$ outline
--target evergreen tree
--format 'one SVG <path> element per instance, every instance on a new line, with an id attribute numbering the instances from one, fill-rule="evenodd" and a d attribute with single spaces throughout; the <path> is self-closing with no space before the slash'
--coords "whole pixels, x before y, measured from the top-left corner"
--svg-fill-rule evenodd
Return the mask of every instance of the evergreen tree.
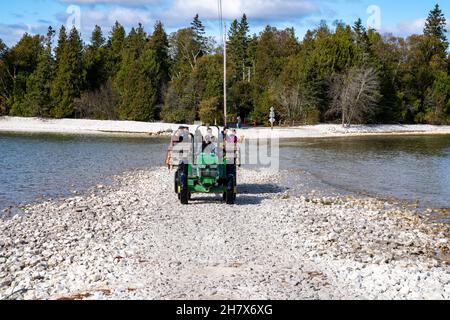
<path id="1" fill-rule="evenodd" d="M 248 52 L 247 54 L 250 38 L 249 40 L 249 35 L 250 29 L 248 21 L 246 14 L 245 13 L 241 19 L 239 26 L 239 30 L 240 38 L 242 42 L 243 52 L 243 60 L 246 67 L 249 63 L 248 58 Z"/>
<path id="2" fill-rule="evenodd" d="M 87 48 L 85 53 L 83 57 L 84 73 L 85 83 L 85 89 L 91 91 L 98 89 L 103 84 L 107 82 L 108 74 L 106 56 L 104 45 L 105 45 L 105 39 L 102 32 L 101 28 L 99 26 L 95 26 L 91 38 L 91 44 Z"/>
<path id="3" fill-rule="evenodd" d="M 362 20 L 360 17 L 355 23 L 353 27 L 353 29 L 356 35 L 356 41 L 359 42 L 367 35 L 365 27 L 363 25 Z"/>
<path id="4" fill-rule="evenodd" d="M 122 56 L 122 52 L 123 48 L 125 42 L 126 34 L 124 27 L 120 24 L 116 22 L 111 31 L 106 48 L 108 77 L 113 78 L 120 68 Z"/>
<path id="5" fill-rule="evenodd" d="M 427 108 L 427 112 L 426 117 L 427 123 L 436 124 L 446 124 L 450 123 L 450 76 L 447 72 L 441 71 L 436 74 L 434 82 L 432 86 L 428 88 L 427 94 L 425 102 Z"/>
<path id="6" fill-rule="evenodd" d="M 115 79 L 115 86 L 119 100 L 118 111 L 120 119 L 125 120 L 147 121 L 156 119 L 158 116 L 156 107 L 158 100 L 158 87 L 160 83 L 160 67 L 155 50 L 152 47 L 151 42 L 147 41 L 142 25 L 136 29 L 132 28 L 128 36 L 124 47 L 121 67 Z"/>
<path id="7" fill-rule="evenodd" d="M 228 87 L 230 88 L 228 98 L 230 113 L 231 117 L 235 117 L 240 116 L 244 118 L 250 114 L 252 106 L 251 99 L 251 84 L 250 86 L 251 75 L 253 74 L 251 61 L 253 60 L 249 58 L 249 27 L 246 15 L 244 14 L 240 22 L 238 20 L 234 20 L 231 25 L 229 32 L 227 45 L 228 51 L 228 68 L 229 80 Z"/>
<path id="8" fill-rule="evenodd" d="M 96 25 L 92 33 L 91 40 L 91 46 L 94 48 L 99 49 L 103 47 L 106 41 L 103 35 L 103 34 L 102 30 L 100 26 Z"/>
<path id="9" fill-rule="evenodd" d="M 249 28 L 247 18 L 245 14 L 244 14 L 240 22 L 236 20 L 233 21 L 230 28 L 228 38 L 229 40 L 227 44 L 228 48 L 229 56 L 229 60 L 231 68 L 230 72 L 233 80 L 244 80 L 248 73 L 247 67 L 249 62 L 248 59 L 248 53 L 249 35 L 248 37 Z"/>
<path id="10" fill-rule="evenodd" d="M 200 53 L 201 51 L 200 56 L 204 55 L 208 53 L 208 40 L 206 36 L 205 28 L 202 22 L 199 18 L 199 17 L 198 13 L 194 18 L 193 22 L 191 24 L 191 28 L 194 34 L 194 40 L 197 45 L 199 47 Z"/>
<path id="11" fill-rule="evenodd" d="M 228 39 L 227 46 L 228 61 L 229 65 L 228 66 L 229 70 L 230 78 L 236 80 L 240 80 L 242 77 L 241 69 L 242 57 L 242 43 L 239 30 L 239 22 L 235 19 L 231 24 L 228 35 Z"/>
<path id="12" fill-rule="evenodd" d="M 3 58 L 4 55 L 7 49 L 7 47 L 5 43 L 4 43 L 2 39 L 0 39 L 0 59 Z"/>
<path id="13" fill-rule="evenodd" d="M 340 73 L 351 68 L 359 62 L 358 47 L 353 40 L 353 34 L 350 26 L 341 24 L 336 27 L 336 30 L 332 38 L 333 42 L 332 51 L 333 49 L 332 66 L 332 72 Z M 364 57 L 362 60 L 364 61 Z"/>
<path id="14" fill-rule="evenodd" d="M 276 80 L 282 71 L 289 58 L 297 53 L 299 48 L 294 31 L 291 27 L 282 31 L 268 25 L 265 30 L 260 35 L 255 54 L 255 74 L 253 82 L 253 90 L 254 107 L 253 118 L 260 122 L 264 121 L 265 124 L 270 107 L 273 106 L 273 100 L 270 93 L 270 87 Z"/>
<path id="15" fill-rule="evenodd" d="M 43 117 L 49 117 L 51 109 L 51 84 L 54 73 L 54 66 L 55 64 L 52 53 L 52 45 L 55 32 L 52 27 L 49 27 L 45 41 L 45 47 L 39 56 L 37 67 L 35 71 L 29 76 L 27 83 L 27 92 L 24 101 L 25 106 L 24 109 L 26 110 L 24 116 Z"/>
<path id="16" fill-rule="evenodd" d="M 57 45 L 55 52 L 56 61 L 58 64 L 61 60 L 65 51 L 67 45 L 68 39 L 67 35 L 67 31 L 64 25 L 62 25 L 60 29 L 59 34 Z"/>
<path id="17" fill-rule="evenodd" d="M 132 27 L 128 35 L 125 40 L 124 44 L 123 55 L 125 54 L 125 51 L 134 57 L 138 58 L 142 52 L 147 42 L 147 36 L 143 27 L 140 23 L 137 28 Z M 122 64 L 126 63 L 124 62 L 124 60 Z"/>
<path id="18" fill-rule="evenodd" d="M 375 123 L 397 123 L 406 121 L 403 116 L 404 111 L 401 99 L 400 99 L 402 88 L 397 79 L 402 77 L 402 55 L 401 46 L 403 43 L 400 38 L 392 37 L 382 37 L 379 33 L 371 28 L 368 33 L 369 41 L 371 48 L 372 57 L 374 70 L 377 70 L 380 78 L 380 88 L 382 95 L 379 105 L 374 116 Z"/>
<path id="19" fill-rule="evenodd" d="M 258 35 L 249 36 L 249 24 L 245 15 L 231 24 L 228 43 L 228 101 L 230 118 L 240 115 L 266 124 L 270 107 L 275 106 L 279 120 L 312 123 L 319 121 L 338 121 L 337 114 L 329 111 L 337 106 L 332 93 L 340 88 L 333 83 L 340 80 L 343 88 L 349 83 L 357 89 L 358 78 L 371 70 L 379 85 L 381 100 L 370 116 L 364 115 L 359 121 L 445 124 L 450 122 L 450 68 L 446 30 L 446 20 L 438 5 L 429 14 L 423 35 L 413 35 L 407 38 L 383 36 L 373 29 L 366 30 L 360 18 L 351 26 L 337 20 L 332 29 L 324 22 L 314 29 L 307 32 L 302 42 L 298 42 L 293 29 L 279 30 L 269 26 Z M 160 117 L 160 105 L 165 104 L 161 114 L 166 121 L 193 122 L 199 118 L 210 122 L 222 120 L 223 56 L 220 46 L 213 49 L 204 27 L 197 14 L 189 28 L 180 29 L 168 37 L 161 22 L 156 23 L 152 34 L 149 38 L 140 24 L 126 35 L 125 28 L 116 21 L 106 42 L 100 27 L 95 26 L 88 46 L 84 47 L 77 31 L 72 29 L 69 36 L 63 26 L 60 31 L 57 45 L 52 57 L 52 28 L 46 37 L 25 35 L 9 50 L 0 39 L 0 113 L 22 116 L 61 117 L 79 116 L 106 119 L 154 120 Z"/>
<path id="20" fill-rule="evenodd" d="M 359 48 L 360 54 L 360 58 L 359 58 L 362 64 L 364 64 L 368 63 L 368 62 L 371 57 L 369 39 L 368 34 L 366 29 L 363 25 L 361 19 L 359 18 L 355 23 L 353 27 L 353 30 L 355 34 L 355 40 L 358 50 Z"/>
<path id="21" fill-rule="evenodd" d="M 438 4 L 436 4 L 433 10 L 430 12 L 425 24 L 424 33 L 426 35 L 435 37 L 439 39 L 443 42 L 447 42 L 446 33 L 447 32 L 446 27 L 446 19 L 443 13 Z"/>
<path id="22" fill-rule="evenodd" d="M 430 57 L 430 60 L 434 60 L 432 68 L 433 68 L 435 73 L 440 71 L 442 69 L 447 68 L 447 50 L 449 46 L 446 35 L 446 19 L 439 6 L 440 5 L 436 5 L 434 9 L 430 12 L 425 24 L 424 32 L 427 42 L 424 47 L 424 50 L 426 50 Z"/>
<path id="23" fill-rule="evenodd" d="M 62 26 L 56 51 L 57 53 L 56 72 L 54 80 L 52 84 L 51 93 L 53 101 L 53 106 L 52 115 L 56 118 L 72 117 L 74 113 L 74 102 L 75 98 L 79 98 L 82 86 L 82 57 L 83 45 L 79 33 L 75 27 L 71 30 L 69 38 L 65 37 L 65 28 Z"/>
<path id="24" fill-rule="evenodd" d="M 243 14 L 239 26 L 240 33 L 242 38 L 244 42 L 244 44 L 247 44 L 248 42 L 248 35 L 250 31 L 250 29 L 247 16 L 246 14 Z"/>
<path id="25" fill-rule="evenodd" d="M 160 65 L 160 77 L 159 75 L 160 82 L 158 88 L 158 103 L 163 105 L 164 101 L 164 97 L 167 89 L 167 85 L 170 79 L 170 66 L 169 49 L 169 45 L 168 38 L 163 26 L 162 22 L 158 21 L 155 25 L 153 34 L 151 38 L 151 45 L 155 52 L 156 58 Z"/>
<path id="26" fill-rule="evenodd" d="M 5 58 L 7 51 L 7 47 L 4 43 L 2 39 L 0 39 L 0 115 L 3 115 L 7 113 L 7 107 L 6 103 L 8 99 L 9 95 L 8 85 L 9 83 L 9 76 L 7 70 L 7 63 L 5 59 Z"/>

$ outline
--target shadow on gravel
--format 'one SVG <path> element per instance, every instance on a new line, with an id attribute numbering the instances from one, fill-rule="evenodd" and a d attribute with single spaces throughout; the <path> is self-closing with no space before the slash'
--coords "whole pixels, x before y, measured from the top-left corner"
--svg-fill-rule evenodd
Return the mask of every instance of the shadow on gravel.
<path id="1" fill-rule="evenodd" d="M 259 204 L 268 197 L 262 196 L 254 196 L 242 194 L 238 194 L 236 201 L 236 205 L 254 205 Z M 191 204 L 204 204 L 223 203 L 222 198 L 220 197 L 198 197 L 194 196 L 190 201 Z"/>
<path id="2" fill-rule="evenodd" d="M 268 195 L 283 193 L 289 189 L 278 185 L 272 184 L 242 184 L 238 186 L 238 194 L 237 198 L 236 205 L 249 205 L 260 204 L 264 200 L 268 198 Z M 216 202 L 222 202 L 222 197 L 216 196 L 217 197 L 195 196 L 195 194 L 191 201 L 191 202 L 195 204 L 208 204 Z"/>
<path id="3" fill-rule="evenodd" d="M 243 194 L 245 195 L 238 195 L 236 201 L 236 205 L 254 205 L 259 204 L 264 200 L 267 198 L 265 197 L 250 196 Z"/>
<path id="4" fill-rule="evenodd" d="M 277 194 L 282 193 L 288 190 L 288 188 L 273 184 L 242 184 L 238 186 L 239 192 L 241 194 L 248 195 L 269 194 Z"/>

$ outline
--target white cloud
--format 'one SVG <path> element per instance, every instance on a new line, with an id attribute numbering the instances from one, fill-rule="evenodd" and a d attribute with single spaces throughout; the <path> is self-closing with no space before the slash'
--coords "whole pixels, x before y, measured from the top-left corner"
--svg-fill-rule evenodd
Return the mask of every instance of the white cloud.
<path id="1" fill-rule="evenodd" d="M 423 31 L 425 24 L 426 18 L 420 18 L 414 20 L 401 22 L 394 26 L 383 28 L 383 26 L 381 32 L 386 33 L 391 33 L 398 36 L 408 36 L 414 34 L 421 34 Z"/>
<path id="2" fill-rule="evenodd" d="M 99 25 L 105 33 L 108 33 L 116 21 L 119 22 L 127 28 L 131 28 L 133 26 L 137 26 L 139 22 L 146 26 L 146 30 L 150 32 L 155 19 L 152 14 L 151 11 L 145 8 L 137 7 L 116 6 L 100 7 L 91 7 L 81 7 L 81 32 L 85 40 L 88 40 L 95 25 Z M 65 24 L 68 14 L 62 13 L 57 16 L 58 24 Z"/>
<path id="3" fill-rule="evenodd" d="M 60 0 L 60 2 L 65 3 L 79 5 L 88 5 L 107 4 L 111 4 L 128 6 L 145 5 L 153 4 L 161 2 L 161 0 L 130 0 L 126 1 L 120 0 Z"/>
<path id="4" fill-rule="evenodd" d="M 10 47 L 14 46 L 23 36 L 26 33 L 33 35 L 36 34 L 46 34 L 48 26 L 40 25 L 36 24 L 30 25 L 32 24 L 8 24 L 0 23 L 0 38 Z"/>
<path id="5" fill-rule="evenodd" d="M 126 25 L 131 24 L 135 25 L 138 22 L 148 22 L 157 20 L 161 20 L 165 23 L 173 27 L 179 27 L 191 21 L 192 17 L 198 13 L 203 21 L 214 20 L 218 19 L 218 0 L 174 0 L 170 1 L 156 0 L 133 0 L 129 1 L 111 0 L 60 0 L 61 2 L 73 4 L 77 4 L 82 6 L 82 19 L 89 25 L 91 20 L 100 21 L 97 19 L 90 18 L 98 14 L 94 12 L 104 12 L 108 16 L 103 18 L 105 23 L 115 19 Z M 225 19 L 233 19 L 241 17 L 244 12 L 254 21 L 261 20 L 274 22 L 281 21 L 296 21 L 306 16 L 320 12 L 320 7 L 316 1 L 310 0 L 223 0 L 223 13 Z M 100 4 L 108 4 L 111 6 L 103 7 L 96 7 Z"/>
<path id="6" fill-rule="evenodd" d="M 217 32 L 218 6 L 217 0 L 174 0 L 170 1 L 156 0 L 133 0 L 129 1 L 109 0 L 59 0 L 66 3 L 77 4 L 81 6 L 81 30 L 85 39 L 89 38 L 90 33 L 95 25 L 100 25 L 107 33 L 116 20 L 128 28 L 142 22 L 146 28 L 147 32 L 151 32 L 152 27 L 156 20 L 162 20 L 169 32 L 178 28 L 189 25 L 194 15 L 198 13 L 208 28 L 212 28 L 211 33 Z M 225 19 L 231 19 L 240 18 L 243 13 L 247 14 L 253 26 L 267 23 L 288 25 L 293 21 L 298 22 L 307 16 L 320 12 L 320 7 L 312 0 L 223 0 L 223 11 Z M 65 13 L 57 17 L 59 22 L 64 24 L 66 17 Z M 100 5 L 101 4 L 109 4 L 108 6 Z M 145 4 L 150 6 L 140 6 Z"/>
<path id="7" fill-rule="evenodd" d="M 225 19 L 233 19 L 241 17 L 245 12 L 250 19 L 275 21 L 286 20 L 297 20 L 309 15 L 320 12 L 320 7 L 315 1 L 307 0 L 223 0 L 223 14 Z M 165 17 L 174 22 L 178 21 L 181 22 L 191 18 L 198 13 L 202 19 L 218 19 L 218 9 L 217 0 L 174 0 L 172 5 L 168 11 L 163 14 Z"/>
<path id="8" fill-rule="evenodd" d="M 81 31 L 84 39 L 88 40 L 95 24 L 101 26 L 106 34 L 117 20 L 124 25 L 127 29 L 140 23 L 144 24 L 147 32 L 151 32 L 155 20 L 161 20 L 169 32 L 189 25 L 194 15 L 198 13 L 208 29 L 209 34 L 213 35 L 218 33 L 218 11 L 217 0 L 76 0 L 57 0 L 61 3 L 79 5 L 81 9 Z M 301 35 L 306 29 L 317 26 L 319 20 L 327 17 L 331 19 L 337 14 L 330 9 L 330 0 L 222 0 L 224 18 L 228 20 L 240 18 L 244 12 L 249 18 L 252 28 L 252 32 L 259 32 L 267 23 L 281 28 L 294 25 Z M 39 20 L 36 25 L 27 26 L 26 21 L 13 25 L 0 24 L 0 37 L 11 43 L 16 42 L 25 31 L 35 33 L 45 31 L 48 25 L 53 22 Z M 425 21 L 425 17 L 413 20 L 401 22 L 395 25 L 382 25 L 381 32 L 390 33 L 401 36 L 407 36 L 414 33 L 422 33 Z M 56 16 L 57 23 L 53 26 L 57 28 L 67 20 L 67 13 L 63 11 Z M 359 0 L 344 0 L 348 1 L 361 1 Z"/>
<path id="9" fill-rule="evenodd" d="M 135 25 L 140 22 L 144 24 L 148 23 L 152 20 L 152 16 L 150 12 L 145 10 L 133 9 L 117 7 L 112 10 L 112 11 L 108 13 L 108 20 L 111 24 L 118 21 L 126 25 Z"/>

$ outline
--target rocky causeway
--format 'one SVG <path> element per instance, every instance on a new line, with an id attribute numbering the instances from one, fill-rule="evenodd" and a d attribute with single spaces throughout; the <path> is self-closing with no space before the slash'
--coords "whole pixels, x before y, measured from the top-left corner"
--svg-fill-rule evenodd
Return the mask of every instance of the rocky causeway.
<path id="1" fill-rule="evenodd" d="M 21 215 L 9 216 L 7 211 L 0 223 L 0 299 L 274 299 L 450 299 L 449 226 L 441 223 L 431 223 L 408 208 L 373 198 L 359 198 L 347 196 L 323 197 L 312 194 L 292 195 L 283 188 L 279 173 L 244 169 L 239 172 L 239 194 L 236 206 L 226 206 L 218 196 L 196 195 L 189 206 L 182 206 L 173 192 L 173 172 L 160 168 L 126 173 L 116 178 L 117 183 L 110 186 L 97 186 L 85 195 L 23 206 Z"/>

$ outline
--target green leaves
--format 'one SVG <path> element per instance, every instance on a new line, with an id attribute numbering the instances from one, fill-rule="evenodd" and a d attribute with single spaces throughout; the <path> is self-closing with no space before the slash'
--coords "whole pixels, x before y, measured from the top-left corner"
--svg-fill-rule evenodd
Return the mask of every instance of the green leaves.
<path id="1" fill-rule="evenodd" d="M 157 55 L 155 51 L 147 40 L 144 32 L 138 28 L 137 32 L 131 32 L 126 41 L 123 56 L 122 65 L 115 79 L 115 87 L 119 100 L 118 108 L 119 118 L 123 120 L 149 121 L 156 119 L 157 115 L 156 110 L 156 106 L 158 99 L 158 87 L 160 76 L 160 64 L 157 60 Z"/>
<path id="2" fill-rule="evenodd" d="M 210 97 L 212 98 L 205 99 L 201 101 L 199 111 L 199 116 L 201 121 L 206 124 L 212 124 L 219 123 L 219 121 L 222 121 L 223 117 L 221 113 L 222 110 L 220 109 L 221 105 L 219 97 Z"/>
<path id="3" fill-rule="evenodd" d="M 42 37 L 38 35 L 34 36 L 24 34 L 21 40 L 5 54 L 3 58 L 4 62 L 3 67 L 4 73 L 0 82 L 3 87 L 4 96 L 7 97 L 6 104 L 10 115 L 21 115 L 30 113 L 24 104 L 24 100 L 27 90 L 27 81 L 38 65 L 38 59 L 43 50 Z"/>
<path id="4" fill-rule="evenodd" d="M 248 121 L 267 124 L 269 109 L 274 106 L 277 111 L 277 118 L 283 123 L 313 123 L 320 121 L 340 122 L 342 113 L 329 111 L 336 108 L 332 79 L 345 79 L 351 88 L 359 88 L 352 79 L 368 79 L 377 84 L 373 102 L 370 96 L 365 96 L 372 106 L 369 112 L 360 112 L 349 121 L 381 123 L 398 122 L 448 123 L 450 116 L 449 72 L 450 68 L 446 32 L 446 19 L 437 5 L 430 11 L 423 34 L 403 38 L 383 35 L 372 29 L 366 29 L 360 18 L 351 26 L 338 21 L 332 27 L 323 22 L 315 29 L 307 31 L 303 39 L 298 39 L 293 28 L 279 29 L 268 26 L 259 34 L 251 35 L 247 16 L 234 20 L 228 34 L 228 64 L 227 68 L 228 108 L 230 118 L 240 117 Z M 168 36 L 161 22 L 156 22 L 151 36 L 140 23 L 128 33 L 120 23 L 116 22 L 107 36 L 98 25 L 93 29 L 90 41 L 85 46 L 78 31 L 61 27 L 53 53 L 53 30 L 49 29 L 47 36 L 25 34 L 19 42 L 10 49 L 0 40 L 0 114 L 47 117 L 87 117 L 147 121 L 161 119 L 176 122 L 193 122 L 199 119 L 209 122 L 221 121 L 223 104 L 223 51 L 207 34 L 205 26 L 196 14 L 191 25 L 177 31 Z M 363 109 L 361 103 L 356 109 Z"/>
<path id="5" fill-rule="evenodd" d="M 52 42 L 54 35 L 54 30 L 50 27 L 45 41 L 46 47 L 41 52 L 38 59 L 38 63 L 35 71 L 30 76 L 27 81 L 27 91 L 23 101 L 24 106 L 23 115 L 33 117 L 49 117 L 51 114 L 52 103 L 51 94 L 51 82 L 53 78 L 55 69 L 55 62 L 52 55 Z"/>

